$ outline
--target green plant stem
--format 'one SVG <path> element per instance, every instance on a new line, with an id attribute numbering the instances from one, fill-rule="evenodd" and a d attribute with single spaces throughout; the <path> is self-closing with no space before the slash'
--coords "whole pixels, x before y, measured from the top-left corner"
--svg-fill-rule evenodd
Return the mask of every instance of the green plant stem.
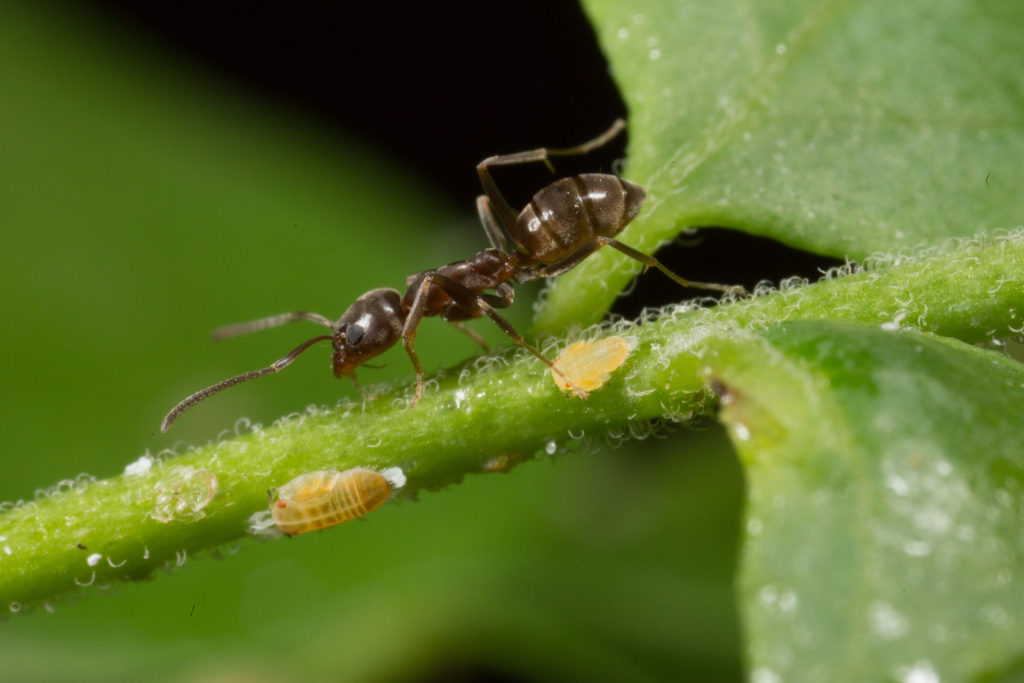
<path id="1" fill-rule="evenodd" d="M 0 516 L 0 603 L 15 611 L 87 585 L 144 577 L 160 566 L 179 564 L 189 555 L 246 536 L 249 516 L 267 508 L 267 492 L 301 473 L 325 468 L 401 467 L 408 479 L 403 495 L 456 483 L 466 474 L 499 470 L 541 452 L 566 451 L 594 440 L 618 439 L 648 428 L 651 419 L 683 420 L 706 411 L 713 400 L 702 379 L 706 341 L 748 327 L 795 319 L 839 319 L 914 328 L 971 342 L 1019 335 L 1024 304 L 1024 232 L 1018 231 L 997 237 L 959 242 L 908 257 L 891 258 L 860 272 L 806 286 L 796 286 L 711 308 L 671 307 L 637 322 L 594 328 L 588 337 L 616 333 L 631 341 L 631 355 L 607 384 L 584 401 L 563 395 L 539 361 L 520 351 L 475 361 L 435 378 L 417 409 L 407 410 L 410 387 L 380 388 L 374 399 L 288 417 L 268 428 L 255 427 L 244 433 L 153 464 L 147 471 L 96 481 L 75 481 L 53 495 L 13 506 Z"/>

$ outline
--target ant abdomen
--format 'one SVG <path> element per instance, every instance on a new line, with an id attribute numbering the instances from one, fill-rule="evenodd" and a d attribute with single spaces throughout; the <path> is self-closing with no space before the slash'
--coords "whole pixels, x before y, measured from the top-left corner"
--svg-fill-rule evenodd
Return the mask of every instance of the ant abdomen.
<path id="1" fill-rule="evenodd" d="M 638 185 L 609 174 L 583 174 L 561 179 L 540 190 L 518 216 L 514 229 L 513 240 L 530 258 L 533 263 L 552 264 L 571 256 L 596 237 L 614 237 L 637 215 L 646 197 L 646 191 Z"/>

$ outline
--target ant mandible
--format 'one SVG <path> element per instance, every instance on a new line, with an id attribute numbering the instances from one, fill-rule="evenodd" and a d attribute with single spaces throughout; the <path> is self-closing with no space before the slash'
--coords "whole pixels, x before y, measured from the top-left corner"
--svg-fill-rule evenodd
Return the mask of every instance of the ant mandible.
<path id="1" fill-rule="evenodd" d="M 336 322 L 318 313 L 298 311 L 219 328 L 212 335 L 217 340 L 279 326 L 294 321 L 313 321 L 332 331 L 308 340 L 269 366 L 232 377 L 190 395 L 174 407 L 162 420 L 161 431 L 166 432 L 178 417 L 197 402 L 236 384 L 281 371 L 312 345 L 329 340 L 333 346 L 332 366 L 335 377 L 348 376 L 355 382 L 355 369 L 402 340 L 416 372 L 416 391 L 409 407 L 416 406 L 424 391 L 424 374 L 413 346 L 423 316 L 439 316 L 465 332 L 487 349 L 482 338 L 459 322 L 488 316 L 513 340 L 562 376 L 552 362 L 531 345 L 494 309 L 510 307 L 514 299 L 513 285 L 562 275 L 603 246 L 610 246 L 647 267 L 654 267 L 684 287 L 733 292 L 739 288 L 717 284 L 692 282 L 679 277 L 656 259 L 614 239 L 637 214 L 647 194 L 642 187 L 611 174 L 591 173 L 562 178 L 542 188 L 518 214 L 506 201 L 491 176 L 490 167 L 543 161 L 551 170 L 550 157 L 585 154 L 606 144 L 624 129 L 626 123 L 620 118 L 603 134 L 574 148 L 535 150 L 489 157 L 476 166 L 484 194 L 477 198 L 478 215 L 491 245 L 471 258 L 407 277 L 405 296 L 391 288 L 376 288 L 360 296 Z M 510 251 L 505 234 L 514 246 Z M 577 386 L 576 394 L 587 395 Z"/>

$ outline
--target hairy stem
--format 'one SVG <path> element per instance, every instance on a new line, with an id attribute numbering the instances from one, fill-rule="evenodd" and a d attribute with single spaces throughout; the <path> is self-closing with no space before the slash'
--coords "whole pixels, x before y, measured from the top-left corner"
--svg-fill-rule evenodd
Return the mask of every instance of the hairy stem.
<path id="1" fill-rule="evenodd" d="M 431 381 L 418 407 L 407 409 L 412 387 L 383 388 L 370 400 L 288 417 L 268 428 L 255 427 L 245 433 L 159 462 L 137 461 L 123 475 L 106 480 L 73 482 L 54 495 L 8 507 L 0 516 L 0 602 L 13 612 L 83 586 L 144 577 L 159 567 L 181 561 L 186 555 L 246 536 L 249 516 L 267 508 L 267 491 L 306 471 L 329 469 L 401 467 L 407 478 L 404 495 L 455 483 L 466 474 L 500 470 L 540 452 L 570 449 L 588 439 L 622 438 L 656 418 L 683 420 L 707 410 L 712 399 L 701 378 L 706 341 L 742 328 L 795 319 L 842 319 L 894 327 L 909 326 L 971 342 L 1021 335 L 1024 306 L 1024 231 L 959 242 L 909 256 L 883 257 L 866 269 L 805 286 L 795 286 L 711 308 L 670 307 L 637 321 L 590 329 L 587 337 L 616 333 L 630 341 L 630 355 L 608 384 L 583 401 L 561 394 L 544 366 L 529 354 L 513 352 L 476 360 Z M 559 340 L 544 351 L 555 353 L 567 340 Z"/>

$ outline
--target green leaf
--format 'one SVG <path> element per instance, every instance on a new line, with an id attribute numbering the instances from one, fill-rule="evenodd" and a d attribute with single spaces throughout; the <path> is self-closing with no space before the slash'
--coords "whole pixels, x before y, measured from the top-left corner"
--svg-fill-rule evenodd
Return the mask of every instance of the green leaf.
<path id="1" fill-rule="evenodd" d="M 823 321 L 781 323 L 760 334 L 747 333 L 712 342 L 706 375 L 721 397 L 722 415 L 747 471 L 749 492 L 740 598 L 747 630 L 749 666 L 757 680 L 972 680 L 1007 668 L 1024 654 L 1020 631 L 1024 613 L 1024 457 L 1019 443 L 1024 416 L 1024 366 L 1002 355 L 922 333 Z"/>
<path id="2" fill-rule="evenodd" d="M 972 2 L 967 0 L 750 3 L 733 1 L 682 4 L 673 0 L 587 0 L 586 5 L 631 113 L 628 177 L 646 187 L 650 194 L 645 211 L 622 235 L 623 241 L 649 253 L 684 229 L 711 225 L 737 228 L 815 252 L 858 259 L 878 251 L 973 234 L 982 228 L 1015 227 L 1024 218 L 1024 85 L 1020 78 L 1024 63 L 1020 37 L 1024 21 L 1024 5 L 1014 1 Z M 638 268 L 620 255 L 601 252 L 555 283 L 535 326 L 538 332 L 555 333 L 569 325 L 597 320 Z"/>

